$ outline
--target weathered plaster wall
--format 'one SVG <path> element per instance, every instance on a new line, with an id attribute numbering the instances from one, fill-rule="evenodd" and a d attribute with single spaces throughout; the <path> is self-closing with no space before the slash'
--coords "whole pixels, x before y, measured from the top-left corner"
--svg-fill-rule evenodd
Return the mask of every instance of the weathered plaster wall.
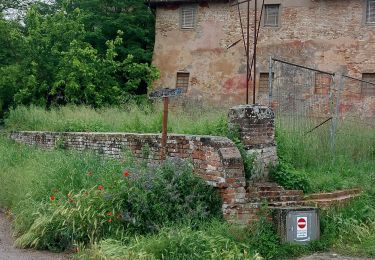
<path id="1" fill-rule="evenodd" d="M 176 71 L 190 71 L 190 81 L 187 95 L 207 102 L 224 104 L 240 104 L 245 102 L 245 93 L 246 63 L 244 47 L 242 41 L 232 48 L 226 49 L 230 44 L 242 38 L 238 15 L 236 7 L 230 7 L 228 3 L 210 3 L 198 4 L 197 25 L 194 30 L 181 30 L 179 23 L 179 5 L 158 5 L 156 9 L 156 38 L 153 62 L 161 71 L 161 79 L 154 84 L 156 88 L 160 86 L 174 87 L 176 83 Z M 345 70 L 351 76 L 361 78 L 362 73 L 375 73 L 375 27 L 364 24 L 364 0 L 320 0 L 309 0 L 297 1 L 293 0 L 279 1 L 272 0 L 266 3 L 281 3 L 281 11 L 280 26 L 275 28 L 261 26 L 258 50 L 258 72 L 268 72 L 268 56 L 276 56 L 292 62 L 333 72 Z M 342 102 L 350 103 L 367 104 L 362 108 L 375 113 L 375 97 L 362 97 L 356 85 L 345 90 Z M 245 21 L 245 5 L 241 5 L 242 10 L 243 22 Z M 264 102 L 263 98 L 258 102 Z"/>

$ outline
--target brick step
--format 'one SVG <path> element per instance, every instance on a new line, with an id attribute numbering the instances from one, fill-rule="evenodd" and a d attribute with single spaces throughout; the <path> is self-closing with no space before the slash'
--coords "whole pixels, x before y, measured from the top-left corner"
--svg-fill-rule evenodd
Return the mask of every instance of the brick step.
<path id="1" fill-rule="evenodd" d="M 358 195 L 362 192 L 361 191 L 360 189 L 349 189 L 347 190 L 341 190 L 332 192 L 322 193 L 318 193 L 307 195 L 305 196 L 305 200 L 321 200 L 328 199 L 337 198 L 345 196 L 354 195 Z"/>
<path id="2" fill-rule="evenodd" d="M 248 192 L 251 192 L 256 191 L 254 192 L 263 191 L 283 191 L 284 189 L 284 188 L 275 183 L 271 182 L 262 182 L 258 183 L 248 183 L 248 189 L 247 187 Z"/>
<path id="3" fill-rule="evenodd" d="M 359 196 L 361 194 L 348 194 L 350 195 L 345 195 L 333 198 L 329 198 L 313 199 L 304 200 L 303 203 L 305 205 L 311 206 L 311 205 L 322 208 L 326 208 L 331 206 L 334 205 L 342 205 L 347 203 L 353 199 Z"/>
<path id="4" fill-rule="evenodd" d="M 273 208 L 278 207 L 276 208 L 283 207 L 291 207 L 304 206 L 303 201 L 287 201 L 283 202 L 278 202 L 268 203 L 268 207 L 271 208 Z"/>
<path id="5" fill-rule="evenodd" d="M 282 190 L 280 191 L 261 191 L 254 193 L 262 197 L 266 197 L 283 196 L 304 196 L 304 194 L 302 190 Z"/>

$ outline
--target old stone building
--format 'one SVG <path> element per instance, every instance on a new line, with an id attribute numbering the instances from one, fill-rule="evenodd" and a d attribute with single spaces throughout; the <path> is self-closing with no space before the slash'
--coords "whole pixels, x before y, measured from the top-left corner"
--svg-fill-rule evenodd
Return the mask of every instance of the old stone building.
<path id="1" fill-rule="evenodd" d="M 208 103 L 233 104 L 245 103 L 246 58 L 237 6 L 232 6 L 229 1 L 151 0 L 150 5 L 156 9 L 156 38 L 153 62 L 161 72 L 161 78 L 155 83 L 155 87 L 186 87 L 187 95 Z M 350 76 L 375 83 L 375 0 L 265 0 L 258 43 L 257 76 L 257 102 L 264 103 L 260 96 L 268 92 L 268 67 L 270 56 L 281 58 L 288 61 L 326 71 L 341 72 Z M 366 104 L 366 109 L 375 115 L 375 85 L 363 84 L 345 92 L 347 102 L 358 102 Z M 243 22 L 245 22 L 246 4 L 239 4 Z M 317 85 L 314 93 L 325 94 Z M 251 1 L 251 17 L 254 12 L 254 1 Z M 252 33 L 254 22 L 251 22 L 250 36 Z M 258 1 L 259 13 L 262 1 Z M 239 40 L 238 44 L 227 48 Z"/>

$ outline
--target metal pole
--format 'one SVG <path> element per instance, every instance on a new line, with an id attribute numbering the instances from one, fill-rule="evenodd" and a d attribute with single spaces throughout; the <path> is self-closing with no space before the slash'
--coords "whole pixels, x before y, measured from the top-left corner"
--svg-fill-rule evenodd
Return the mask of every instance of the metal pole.
<path id="1" fill-rule="evenodd" d="M 341 94 L 344 87 L 344 83 L 345 77 L 344 79 L 343 73 L 340 73 L 338 77 L 338 88 L 336 92 L 336 102 L 335 107 L 333 113 L 334 113 L 333 116 L 332 124 L 330 132 L 330 139 L 332 155 L 334 156 L 336 147 L 336 142 L 337 126 L 339 114 L 340 100 Z M 334 99 L 332 97 L 332 103 Z M 333 91 L 332 94 L 333 96 Z"/>
<path id="2" fill-rule="evenodd" d="M 167 137 L 167 131 L 168 115 L 168 111 L 169 97 L 163 97 L 164 108 L 163 113 L 163 118 L 162 135 L 162 147 L 164 148 L 166 147 Z"/>
<path id="3" fill-rule="evenodd" d="M 255 7 L 254 24 L 254 67 L 253 84 L 253 104 L 255 104 L 255 98 L 256 90 L 255 92 L 256 84 L 256 65 L 257 59 L 256 55 L 257 39 L 257 1 L 259 0 L 255 0 Z"/>
<path id="4" fill-rule="evenodd" d="M 270 55 L 269 62 L 269 105 L 271 108 L 272 104 L 273 88 L 273 61 L 271 56 Z"/>
<path id="5" fill-rule="evenodd" d="M 247 63 L 247 67 L 246 84 L 246 104 L 249 104 L 249 76 L 250 72 L 249 63 L 249 43 L 250 25 L 250 0 L 247 3 L 247 41 L 246 45 L 247 45 L 246 51 Z"/>

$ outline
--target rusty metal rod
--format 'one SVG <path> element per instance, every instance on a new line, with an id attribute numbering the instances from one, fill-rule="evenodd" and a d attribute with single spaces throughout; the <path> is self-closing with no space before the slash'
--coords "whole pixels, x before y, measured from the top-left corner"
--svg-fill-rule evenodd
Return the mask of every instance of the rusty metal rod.
<path id="1" fill-rule="evenodd" d="M 261 11 L 261 12 L 258 24 L 257 35 L 257 40 L 258 42 L 260 28 L 261 24 L 261 20 L 263 15 L 264 4 L 265 0 L 263 0 Z M 252 71 L 254 60 L 254 55 L 253 55 L 251 64 L 250 69 L 250 71 Z M 250 74 L 249 81 L 251 77 L 251 72 Z M 256 43 L 257 45 L 257 42 Z"/>
<path id="2" fill-rule="evenodd" d="M 230 4 L 231 7 L 236 5 L 240 5 L 240 4 L 252 1 L 253 0 L 245 0 L 240 2 L 239 3 L 238 0 L 236 4 Z"/>
<path id="3" fill-rule="evenodd" d="M 272 58 L 273 61 L 281 62 L 282 63 L 293 66 L 301 68 L 310 70 L 324 74 L 330 75 L 333 76 L 336 74 L 334 73 L 328 72 L 319 70 L 312 68 L 296 64 L 289 62 L 276 58 Z"/>
<path id="4" fill-rule="evenodd" d="M 246 54 L 247 53 L 247 49 L 246 44 L 244 32 L 243 28 L 242 17 L 240 9 L 239 4 L 237 6 L 239 18 L 240 18 L 240 24 L 242 36 L 244 46 L 245 50 Z M 237 0 L 237 4 L 238 2 L 238 0 Z"/>
<path id="5" fill-rule="evenodd" d="M 256 85 L 256 72 L 257 52 L 256 54 L 257 48 L 256 49 L 257 45 L 257 4 L 258 0 L 255 0 L 255 6 L 254 23 L 254 43 L 253 49 L 254 55 L 254 67 L 253 84 L 253 104 L 255 104 L 255 100 L 256 90 L 255 91 Z"/>
<path id="6" fill-rule="evenodd" d="M 247 45 L 246 53 L 247 61 L 247 67 L 246 84 L 246 104 L 249 104 L 249 73 L 250 75 L 249 66 L 249 50 L 250 42 L 249 44 L 250 30 L 250 1 L 248 1 L 247 4 Z"/>
<path id="7" fill-rule="evenodd" d="M 360 82 L 369 84 L 374 85 L 375 85 L 375 83 L 367 81 L 360 79 L 345 75 L 342 75 L 343 77 L 348 78 L 354 80 L 360 81 Z"/>
<path id="8" fill-rule="evenodd" d="M 333 117 L 331 117 L 327 119 L 318 125 L 313 128 L 307 132 L 306 131 L 305 135 L 312 132 L 313 131 L 323 125 L 329 121 L 333 119 Z"/>

